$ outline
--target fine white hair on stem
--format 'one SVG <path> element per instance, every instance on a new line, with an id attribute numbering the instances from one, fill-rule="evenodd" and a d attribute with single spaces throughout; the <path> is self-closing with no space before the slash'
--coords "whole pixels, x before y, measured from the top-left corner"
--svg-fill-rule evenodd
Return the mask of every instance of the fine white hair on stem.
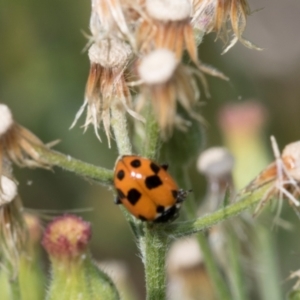
<path id="1" fill-rule="evenodd" d="M 157 84 L 161 84 L 166 82 L 171 79 L 178 65 L 178 62 L 173 52 L 169 50 L 165 49 L 159 49 L 152 52 L 143 58 L 138 68 L 138 70 L 140 77 L 144 82 L 146 84 L 152 85 Z"/>
<path id="2" fill-rule="evenodd" d="M 3 204 L 11 202 L 17 195 L 17 186 L 15 182 L 9 178 L 3 175 L 2 177 L 1 175 L 1 180 L 0 199 L 0 208 Z"/>
<path id="3" fill-rule="evenodd" d="M 13 123 L 13 119 L 12 114 L 10 110 L 7 105 L 3 104 L 0 104 L 0 137 L 7 132 L 10 127 L 11 127 Z"/>
<path id="4" fill-rule="evenodd" d="M 150 16 L 155 19 L 163 21 L 180 21 L 188 18 L 191 14 L 192 9 L 191 2 L 187 0 L 146 0 L 146 9 Z"/>

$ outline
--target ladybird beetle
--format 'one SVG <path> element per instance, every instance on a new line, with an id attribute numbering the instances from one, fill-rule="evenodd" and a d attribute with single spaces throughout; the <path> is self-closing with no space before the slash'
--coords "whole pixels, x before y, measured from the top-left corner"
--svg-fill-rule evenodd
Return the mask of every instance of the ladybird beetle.
<path id="1" fill-rule="evenodd" d="M 176 218 L 180 207 L 188 192 L 179 189 L 173 178 L 171 176 L 167 171 L 168 165 L 162 165 L 160 166 L 152 160 L 134 155 L 125 155 L 120 157 L 116 163 L 114 175 L 114 183 L 117 193 L 116 204 L 123 204 L 129 212 L 142 221 L 165 222 L 170 221 Z"/>

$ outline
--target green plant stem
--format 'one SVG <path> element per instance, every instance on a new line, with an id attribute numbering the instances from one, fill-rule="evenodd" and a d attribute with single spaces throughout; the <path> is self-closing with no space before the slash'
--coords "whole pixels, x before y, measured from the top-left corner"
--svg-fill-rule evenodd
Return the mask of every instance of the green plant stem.
<path id="1" fill-rule="evenodd" d="M 115 139 L 118 149 L 119 155 L 125 155 L 132 154 L 132 146 L 130 141 L 128 132 L 127 127 L 127 121 L 125 113 L 125 111 L 119 107 L 118 103 L 112 105 L 111 110 L 112 120 L 111 124 L 114 132 Z"/>
<path id="2" fill-rule="evenodd" d="M 197 237 L 198 241 L 201 248 L 201 251 L 204 258 L 205 266 L 207 269 L 209 275 L 212 282 L 214 291 L 216 295 L 219 300 L 231 300 L 231 297 L 228 289 L 221 275 L 212 251 L 210 247 L 209 243 L 207 239 L 204 235 L 205 234 L 201 233 L 197 235 Z"/>
<path id="3" fill-rule="evenodd" d="M 171 234 L 175 238 L 187 236 L 196 233 L 212 226 L 218 223 L 235 216 L 245 210 L 250 208 L 259 202 L 270 185 L 267 185 L 251 194 L 247 195 L 241 200 L 236 202 L 208 215 L 193 220 L 175 223 L 167 225 L 166 230 L 166 234 Z"/>
<path id="4" fill-rule="evenodd" d="M 145 137 L 145 143 L 141 154 L 146 157 L 152 159 L 156 159 L 157 157 L 158 151 L 160 144 L 160 129 L 158 124 L 153 114 L 152 107 L 149 106 L 147 112 L 146 120 Z"/>
<path id="5" fill-rule="evenodd" d="M 166 275 L 165 266 L 166 254 L 170 239 L 162 234 L 163 230 L 161 225 L 146 223 L 143 225 L 144 229 L 144 236 L 140 236 L 139 243 L 140 250 L 145 269 L 146 293 L 146 300 L 166 300 Z M 141 155 L 151 159 L 156 159 L 160 144 L 160 132 L 158 124 L 153 113 L 151 105 L 149 104 L 146 110 L 145 138 L 141 147 Z"/>
<path id="6" fill-rule="evenodd" d="M 278 264 L 278 260 L 276 256 L 276 247 L 273 236 L 269 229 L 261 225 L 256 225 L 255 230 L 257 241 L 256 240 L 257 246 L 256 256 L 258 263 L 258 267 L 259 271 L 257 273 L 258 277 L 258 281 L 262 300 L 279 300 L 284 299 L 281 288 L 281 282 L 279 276 Z"/>
<path id="7" fill-rule="evenodd" d="M 144 262 L 145 268 L 146 284 L 147 300 L 166 300 L 166 287 L 165 264 L 166 254 L 169 244 L 169 239 L 162 235 L 160 227 L 164 225 L 147 224 L 145 227 L 145 245 Z"/>
<path id="8" fill-rule="evenodd" d="M 77 174 L 86 178 L 94 180 L 105 185 L 111 185 L 113 178 L 113 171 L 100 167 L 95 166 L 90 164 L 76 159 L 72 157 L 44 147 L 35 146 L 35 149 L 38 153 L 43 161 L 45 161 L 51 165 L 57 166 L 64 169 Z"/>
<path id="9" fill-rule="evenodd" d="M 234 231 L 230 232 L 226 232 L 227 240 L 227 246 L 229 257 L 229 270 L 227 270 L 229 274 L 229 278 L 232 292 L 234 300 L 244 300 L 248 299 L 243 275 L 241 266 L 240 255 L 239 256 L 240 251 L 239 242 L 236 236 L 235 234 L 234 236 Z"/>
<path id="10" fill-rule="evenodd" d="M 11 291 L 11 299 L 14 300 L 19 300 L 23 299 L 21 297 L 20 287 L 18 278 L 16 278 L 11 280 L 10 280 L 9 284 Z"/>

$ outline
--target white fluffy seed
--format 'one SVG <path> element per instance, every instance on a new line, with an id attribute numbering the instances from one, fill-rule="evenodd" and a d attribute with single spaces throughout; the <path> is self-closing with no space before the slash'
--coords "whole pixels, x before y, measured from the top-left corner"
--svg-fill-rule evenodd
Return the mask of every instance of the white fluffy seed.
<path id="1" fill-rule="evenodd" d="M 227 174 L 231 173 L 234 165 L 234 159 L 232 155 L 226 148 L 220 147 L 213 147 L 208 149 L 201 153 L 198 159 L 197 163 L 197 167 L 198 171 L 206 175 L 216 177 L 221 177 Z"/>
<path id="2" fill-rule="evenodd" d="M 152 52 L 143 58 L 138 68 L 138 72 L 142 80 L 147 84 L 151 85 L 164 83 L 168 81 L 173 75 L 177 67 L 178 63 L 174 53 L 166 49 L 159 49 Z"/>
<path id="3" fill-rule="evenodd" d="M 7 177 L 3 175 L 2 177 L 1 175 L 1 185 L 2 191 L 0 191 L 0 206 L 3 204 L 10 202 L 17 196 L 17 186 L 15 182 Z"/>
<path id="4" fill-rule="evenodd" d="M 105 68 L 112 68 L 116 67 L 123 68 L 128 62 L 132 54 L 132 51 L 130 46 L 124 42 L 120 40 L 114 39 L 105 39 L 93 44 L 89 49 L 88 53 L 91 63 L 101 64 L 100 65 Z"/>
<path id="5" fill-rule="evenodd" d="M 0 136 L 1 136 L 6 133 L 8 129 L 12 126 L 13 122 L 13 119 L 12 114 L 9 108 L 4 104 L 0 104 Z"/>
<path id="6" fill-rule="evenodd" d="M 188 0 L 146 0 L 146 9 L 148 13 L 152 18 L 163 21 L 180 21 L 188 18 L 191 14 L 192 6 L 191 7 L 191 2 Z"/>

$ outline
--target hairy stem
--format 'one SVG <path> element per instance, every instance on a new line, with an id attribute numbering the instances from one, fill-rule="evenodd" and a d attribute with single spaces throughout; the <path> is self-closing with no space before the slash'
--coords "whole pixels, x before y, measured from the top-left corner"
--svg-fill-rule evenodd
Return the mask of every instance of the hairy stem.
<path id="1" fill-rule="evenodd" d="M 113 177 L 113 171 L 100 167 L 95 166 L 90 164 L 76 159 L 72 157 L 44 147 L 35 146 L 35 150 L 39 153 L 41 159 L 51 165 L 57 166 L 69 171 L 77 174 L 86 178 L 94 180 L 105 185 L 111 185 Z"/>
<path id="2" fill-rule="evenodd" d="M 166 254 L 169 242 L 168 238 L 161 234 L 160 225 L 147 224 L 145 227 L 145 245 L 144 262 L 145 268 L 146 284 L 147 300 L 166 300 L 166 287 L 165 264 Z"/>
<path id="3" fill-rule="evenodd" d="M 160 137 L 159 126 L 156 120 L 152 110 L 150 106 L 149 105 L 147 112 L 146 120 L 145 137 L 144 145 L 142 149 L 142 155 L 151 159 L 156 159 L 157 157 L 158 152 L 160 144 Z"/>
<path id="4" fill-rule="evenodd" d="M 247 295 L 246 286 L 244 278 L 245 278 L 241 268 L 240 251 L 241 251 L 238 239 L 234 234 L 234 230 L 233 232 L 228 232 L 227 237 L 228 243 L 227 250 L 228 248 L 229 260 L 229 265 L 230 267 L 228 271 L 229 273 L 230 281 L 233 297 L 234 300 L 244 300 L 248 299 Z"/>
<path id="5" fill-rule="evenodd" d="M 127 127 L 127 121 L 125 113 L 125 111 L 116 104 L 113 104 L 111 108 L 112 121 L 111 124 L 113 129 L 116 142 L 118 149 L 119 155 L 133 154 L 132 153 L 132 146 L 130 141 L 128 132 Z"/>
<path id="6" fill-rule="evenodd" d="M 255 229 L 256 234 L 257 244 L 256 258 L 258 262 L 259 268 L 259 272 L 257 272 L 258 277 L 258 281 L 260 289 L 261 299 L 266 300 L 270 299 L 277 300 L 284 299 L 281 288 L 281 281 L 279 277 L 278 263 L 278 259 L 276 253 L 276 244 L 270 230 L 262 225 L 257 225 Z"/>
<path id="7" fill-rule="evenodd" d="M 224 278 L 222 278 L 221 274 L 214 257 L 208 241 L 206 237 L 205 237 L 203 233 L 200 233 L 197 237 L 201 250 L 202 253 L 204 258 L 205 266 L 207 269 L 209 275 L 212 282 L 214 291 L 216 295 L 219 300 L 231 300 L 231 297 L 228 289 L 224 281 Z"/>
<path id="8" fill-rule="evenodd" d="M 237 215 L 243 211 L 252 207 L 260 201 L 267 189 L 268 189 L 269 185 L 268 185 L 251 194 L 246 195 L 243 199 L 233 204 L 227 206 L 217 211 L 205 216 L 192 220 L 183 222 L 179 222 L 171 224 L 166 227 L 166 233 L 171 234 L 175 238 L 187 236 L 196 233 L 212 226 L 225 220 Z"/>

